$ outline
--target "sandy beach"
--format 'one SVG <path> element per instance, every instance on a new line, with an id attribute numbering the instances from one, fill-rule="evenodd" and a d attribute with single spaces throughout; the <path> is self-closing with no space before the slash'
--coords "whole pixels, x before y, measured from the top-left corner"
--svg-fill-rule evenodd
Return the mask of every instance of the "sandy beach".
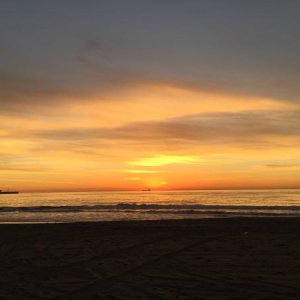
<path id="1" fill-rule="evenodd" d="M 105 222 L 100 223 L 0 225 L 1 246 L 0 251 L 1 286 L 0 299 L 188 299 L 300 299 L 300 218 L 236 218 L 234 219 L 221 219 L 157 221 Z"/>

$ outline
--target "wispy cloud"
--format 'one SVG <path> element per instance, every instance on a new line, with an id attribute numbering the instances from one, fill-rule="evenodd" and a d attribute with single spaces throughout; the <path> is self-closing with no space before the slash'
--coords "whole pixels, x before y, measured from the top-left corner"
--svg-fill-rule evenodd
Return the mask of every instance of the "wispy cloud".
<path id="1" fill-rule="evenodd" d="M 277 169 L 300 169 L 300 164 L 295 164 L 284 163 L 280 164 L 270 164 L 264 165 L 268 168 Z"/>
<path id="2" fill-rule="evenodd" d="M 7 164 L 1 165 L 0 163 L 0 171 L 2 172 L 6 171 L 11 172 L 9 171 L 18 172 L 47 172 L 50 170 L 49 168 L 32 166 L 28 165 L 11 164 Z"/>
<path id="3" fill-rule="evenodd" d="M 125 179 L 132 181 L 138 181 L 142 179 L 139 177 L 130 177 Z"/>
<path id="4" fill-rule="evenodd" d="M 59 144 L 64 145 L 71 143 L 74 147 L 82 145 L 85 150 L 92 146 L 108 143 L 112 141 L 124 144 L 124 146 L 141 147 L 141 140 L 145 148 L 157 145 L 173 145 L 179 148 L 185 145 L 198 144 L 212 145 L 225 144 L 254 146 L 267 144 L 280 146 L 280 144 L 286 145 L 288 138 L 292 139 L 294 144 L 299 143 L 300 131 L 300 111 L 286 111 L 284 112 L 272 111 L 261 112 L 257 111 L 234 113 L 221 113 L 201 114 L 153 122 L 145 122 L 133 123 L 118 127 L 108 128 L 88 128 L 36 130 L 20 130 L 11 132 L 10 138 L 18 138 L 35 140 L 39 140 L 46 144 L 52 141 L 56 141 L 54 147 L 59 147 Z"/>

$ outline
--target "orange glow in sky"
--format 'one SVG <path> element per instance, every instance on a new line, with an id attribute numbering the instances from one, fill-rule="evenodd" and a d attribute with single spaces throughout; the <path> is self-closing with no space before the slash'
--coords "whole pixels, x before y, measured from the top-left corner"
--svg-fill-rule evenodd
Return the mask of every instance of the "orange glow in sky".
<path id="1" fill-rule="evenodd" d="M 97 101 L 97 95 L 88 100 L 77 101 L 74 105 L 67 102 L 61 105 L 56 113 L 39 111 L 39 115 L 12 117 L 6 116 L 4 125 L 1 131 L 1 145 L 0 152 L 2 159 L 0 178 L 2 186 L 24 190 L 101 190 L 114 189 L 137 190 L 148 188 L 159 189 L 288 187 L 299 186 L 295 178 L 300 170 L 299 152 L 300 147 L 294 134 L 281 134 L 279 126 L 290 127 L 293 120 L 290 111 L 295 108 L 295 104 L 288 104 L 275 100 L 269 100 L 218 93 L 166 87 L 162 85 L 149 85 L 149 96 L 144 84 L 142 89 L 136 88 L 135 93 L 128 88 L 115 95 L 113 100 L 106 102 Z"/>

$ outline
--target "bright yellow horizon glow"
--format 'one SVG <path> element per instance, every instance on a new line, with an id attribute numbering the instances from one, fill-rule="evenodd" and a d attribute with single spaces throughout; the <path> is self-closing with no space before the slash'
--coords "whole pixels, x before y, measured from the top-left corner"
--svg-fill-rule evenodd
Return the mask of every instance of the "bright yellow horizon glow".
<path id="1" fill-rule="evenodd" d="M 128 164 L 133 165 L 147 167 L 151 167 L 168 165 L 173 164 L 193 164 L 202 162 L 203 160 L 195 156 L 181 155 L 183 156 L 173 155 L 157 155 L 152 157 L 140 159 L 136 161 L 129 162 Z"/>
<path id="2" fill-rule="evenodd" d="M 126 173 L 141 174 L 151 174 L 159 172 L 156 170 L 152 170 L 136 169 L 124 169 L 126 170 L 121 170 L 121 171 Z"/>

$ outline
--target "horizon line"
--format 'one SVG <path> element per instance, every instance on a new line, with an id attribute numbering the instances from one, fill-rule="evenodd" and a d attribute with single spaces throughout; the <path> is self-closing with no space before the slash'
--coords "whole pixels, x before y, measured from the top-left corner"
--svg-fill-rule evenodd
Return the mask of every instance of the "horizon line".
<path id="1" fill-rule="evenodd" d="M 151 189 L 147 191 L 140 189 L 106 189 L 100 190 L 102 189 L 90 190 L 40 190 L 35 190 L 29 191 L 31 190 L 24 191 L 20 190 L 19 193 L 78 193 L 99 192 L 158 192 L 179 191 L 214 191 L 229 190 L 227 191 L 234 190 L 300 190 L 300 187 L 258 187 L 252 188 L 246 187 L 243 187 L 239 188 L 188 188 L 182 189 L 184 188 L 172 189 Z"/>

